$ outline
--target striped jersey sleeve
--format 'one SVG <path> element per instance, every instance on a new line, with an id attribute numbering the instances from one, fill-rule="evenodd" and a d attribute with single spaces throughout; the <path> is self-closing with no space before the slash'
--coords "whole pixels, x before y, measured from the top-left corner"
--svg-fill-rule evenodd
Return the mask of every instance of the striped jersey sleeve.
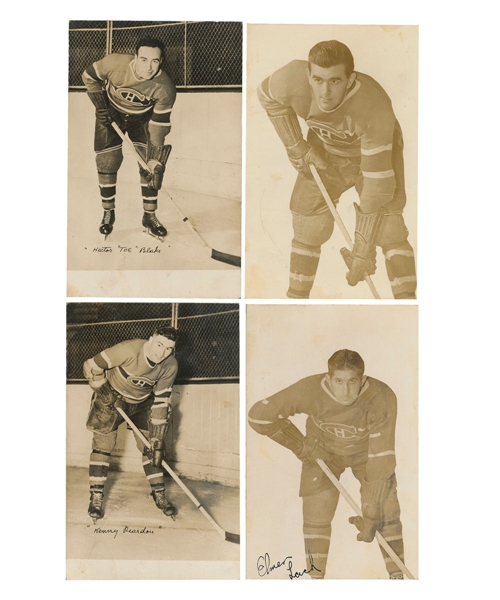
<path id="1" fill-rule="evenodd" d="M 368 409 L 367 416 L 367 422 L 369 433 L 368 460 L 366 466 L 366 477 L 368 481 L 373 481 L 379 479 L 388 479 L 393 473 L 396 466 L 395 443 L 395 432 L 397 413 L 397 403 L 396 396 L 388 386 L 383 389 Z"/>
<path id="2" fill-rule="evenodd" d="M 392 199 L 396 186 L 395 174 L 392 161 L 394 132 L 395 132 L 396 120 L 390 104 L 383 107 L 376 106 L 367 115 L 365 128 L 361 137 L 361 162 L 360 167 L 363 178 L 362 189 L 360 195 L 360 205 L 363 212 L 370 213 L 378 211 L 381 207 Z"/>

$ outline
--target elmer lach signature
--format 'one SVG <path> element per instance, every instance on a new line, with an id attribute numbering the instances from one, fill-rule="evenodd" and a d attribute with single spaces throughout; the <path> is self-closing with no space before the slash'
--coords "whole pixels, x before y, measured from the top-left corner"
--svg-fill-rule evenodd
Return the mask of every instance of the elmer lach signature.
<path id="1" fill-rule="evenodd" d="M 314 570 L 320 572 L 320 570 L 315 567 L 313 562 L 313 558 L 310 552 L 308 552 L 309 561 L 311 566 L 309 570 L 305 569 L 301 571 L 293 571 L 292 556 L 287 556 L 283 559 L 276 562 L 277 563 L 272 564 L 269 554 L 266 552 L 265 554 L 258 557 L 257 564 L 257 569 L 259 577 L 264 577 L 279 568 L 286 566 L 286 570 L 288 571 L 288 578 L 293 580 L 301 577 L 306 574 L 310 573 Z"/>

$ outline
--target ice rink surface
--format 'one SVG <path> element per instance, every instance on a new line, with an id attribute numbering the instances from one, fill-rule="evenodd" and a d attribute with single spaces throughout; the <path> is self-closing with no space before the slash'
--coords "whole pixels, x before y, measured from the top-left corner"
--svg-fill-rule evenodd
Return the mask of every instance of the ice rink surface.
<path id="1" fill-rule="evenodd" d="M 239 577 L 239 545 L 225 541 L 172 479 L 166 478 L 166 496 L 179 511 L 175 521 L 163 515 L 150 496 L 150 487 L 143 474 L 111 471 L 105 488 L 104 517 L 93 524 L 87 512 L 89 499 L 88 469 L 74 467 L 67 469 L 67 579 L 150 579 L 233 579 Z M 207 511 L 224 530 L 234 533 L 239 533 L 239 489 L 206 482 L 183 480 L 186 485 Z"/>
<path id="2" fill-rule="evenodd" d="M 214 163 L 206 159 L 189 160 L 176 154 L 189 152 L 188 131 L 181 121 L 166 140 L 173 148 L 166 170 L 163 189 L 159 192 L 157 216 L 169 232 L 163 242 L 145 233 L 142 224 L 143 209 L 138 164 L 131 148 L 123 143 L 123 162 L 118 172 L 114 230 L 106 239 L 98 230 L 103 215 L 93 149 L 94 119 L 92 106 L 85 93 L 69 93 L 68 150 L 68 296 L 195 297 L 240 297 L 240 268 L 210 258 L 211 249 L 241 257 L 241 201 L 234 196 L 240 191 L 235 183 L 241 179 L 241 166 L 224 163 L 222 151 L 213 153 Z M 180 117 L 193 111 L 191 99 L 183 95 L 178 102 Z M 186 216 L 208 246 L 182 221 Z M 226 154 L 237 155 L 227 144 Z M 232 107 L 237 102 L 233 99 L 228 104 Z M 183 181 L 186 190 L 178 188 Z"/>

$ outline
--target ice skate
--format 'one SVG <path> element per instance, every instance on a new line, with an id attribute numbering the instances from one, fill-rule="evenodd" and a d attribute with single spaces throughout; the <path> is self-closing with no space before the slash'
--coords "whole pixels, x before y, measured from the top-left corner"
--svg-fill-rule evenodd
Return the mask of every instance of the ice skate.
<path id="1" fill-rule="evenodd" d="M 174 506 L 170 504 L 165 495 L 165 489 L 160 489 L 158 490 L 153 490 L 151 493 L 157 507 L 167 516 L 170 516 L 175 522 L 175 515 L 177 514 L 177 510 Z"/>
<path id="2" fill-rule="evenodd" d="M 113 231 L 113 225 L 115 221 L 115 210 L 113 209 L 108 210 L 104 209 L 104 215 L 99 228 L 99 232 L 104 235 L 106 240 L 108 235 Z"/>
<path id="3" fill-rule="evenodd" d="M 103 506 L 103 499 L 104 495 L 102 491 L 96 490 L 90 490 L 90 502 L 88 510 L 89 515 L 92 519 L 95 526 L 97 519 L 101 519 L 104 515 Z"/>
<path id="4" fill-rule="evenodd" d="M 144 232 L 148 234 L 162 242 L 167 234 L 167 230 L 161 223 L 156 216 L 155 212 L 145 211 L 142 221 L 142 224 L 144 228 Z"/>
<path id="5" fill-rule="evenodd" d="M 403 580 L 404 578 L 403 573 L 399 572 L 398 572 L 390 574 L 389 580 Z"/>

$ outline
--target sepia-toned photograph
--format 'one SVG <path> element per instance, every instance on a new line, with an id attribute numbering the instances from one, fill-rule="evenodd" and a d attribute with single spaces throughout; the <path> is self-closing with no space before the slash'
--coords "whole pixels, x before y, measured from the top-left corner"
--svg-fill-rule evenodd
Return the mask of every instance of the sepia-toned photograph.
<path id="1" fill-rule="evenodd" d="M 67 303 L 67 333 L 66 566 L 67 580 L 95 579 L 239 579 L 239 485 L 239 304 L 183 303 L 79 303 Z"/>
<path id="2" fill-rule="evenodd" d="M 398 580 L 418 578 L 418 513 L 417 306 L 277 305 L 247 305 L 247 464 L 246 574 L 249 579 L 275 580 L 324 579 L 379 579 Z"/>
<path id="3" fill-rule="evenodd" d="M 248 25 L 247 77 L 246 240 L 246 294 L 248 298 L 317 299 L 416 299 L 417 151 L 418 27 L 391 25 Z"/>
<path id="4" fill-rule="evenodd" d="M 241 258 L 242 22 L 69 21 L 68 243 L 67 294 L 71 297 L 236 298 L 240 297 L 240 274 Z"/>

